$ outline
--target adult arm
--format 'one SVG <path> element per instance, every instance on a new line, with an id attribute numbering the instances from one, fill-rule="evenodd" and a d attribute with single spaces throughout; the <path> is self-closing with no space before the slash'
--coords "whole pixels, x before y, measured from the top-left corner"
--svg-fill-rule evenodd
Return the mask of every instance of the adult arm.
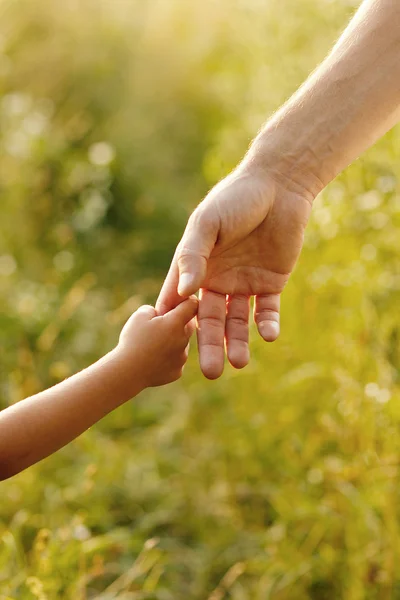
<path id="1" fill-rule="evenodd" d="M 326 59 L 295 94 L 274 116 L 265 126 L 254 142 L 248 156 L 259 165 L 268 168 L 307 189 L 314 195 L 320 187 L 324 187 L 340 172 L 398 122 L 400 115 L 400 3 L 396 0 L 366 0 Z"/>
<path id="2" fill-rule="evenodd" d="M 279 312 L 280 296 L 301 250 L 305 228 L 314 198 L 333 178 L 396 123 L 400 116 L 400 3 L 396 0 L 365 0 L 329 55 L 286 104 L 282 106 L 260 131 L 243 160 L 234 171 L 214 188 L 192 214 L 174 257 L 157 304 L 157 309 L 162 315 L 189 294 L 202 287 L 198 319 L 198 337 L 201 369 L 208 378 L 216 378 L 222 373 L 224 356 L 223 344 L 225 339 L 228 357 L 234 367 L 243 367 L 248 361 L 248 329 L 249 297 L 255 295 L 255 319 L 259 332 L 266 341 L 273 341 L 279 336 Z"/>

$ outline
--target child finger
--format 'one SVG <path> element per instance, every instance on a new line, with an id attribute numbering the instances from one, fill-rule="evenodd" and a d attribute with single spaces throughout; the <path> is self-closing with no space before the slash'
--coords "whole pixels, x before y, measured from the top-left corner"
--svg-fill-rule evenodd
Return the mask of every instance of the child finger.
<path id="1" fill-rule="evenodd" d="M 193 319 L 187 323 L 184 329 L 185 338 L 188 340 L 190 339 L 194 332 L 196 328 L 196 323 L 195 319 Z"/>
<path id="2" fill-rule="evenodd" d="M 145 320 L 149 320 L 153 319 L 156 315 L 156 311 L 154 307 L 150 305 L 141 305 L 133 315 L 137 318 Z"/>
<path id="3" fill-rule="evenodd" d="M 186 300 L 179 305 L 164 316 L 165 321 L 170 323 L 174 325 L 184 326 L 187 324 L 196 316 L 198 307 L 198 301 L 196 296 L 192 296 Z"/>

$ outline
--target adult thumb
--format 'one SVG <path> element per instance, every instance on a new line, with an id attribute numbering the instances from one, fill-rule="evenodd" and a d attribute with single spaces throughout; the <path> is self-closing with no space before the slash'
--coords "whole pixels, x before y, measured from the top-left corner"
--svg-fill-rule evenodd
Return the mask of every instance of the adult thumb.
<path id="1" fill-rule="evenodd" d="M 219 228 L 219 219 L 216 211 L 209 204 L 206 208 L 201 204 L 195 211 L 190 218 L 182 239 L 177 249 L 177 262 L 179 273 L 178 294 L 182 297 L 186 297 L 196 292 L 201 286 L 206 276 L 207 268 L 207 262 L 214 247 L 217 239 Z"/>

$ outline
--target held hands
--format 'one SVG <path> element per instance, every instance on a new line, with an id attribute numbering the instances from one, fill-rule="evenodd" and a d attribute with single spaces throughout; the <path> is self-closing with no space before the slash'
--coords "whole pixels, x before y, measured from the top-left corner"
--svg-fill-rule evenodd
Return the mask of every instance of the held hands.
<path id="1" fill-rule="evenodd" d="M 195 328 L 194 319 L 197 313 L 200 362 L 204 374 L 211 379 L 219 377 L 223 370 L 225 338 L 229 361 L 236 368 L 244 367 L 249 360 L 248 343 L 249 297 L 255 295 L 255 319 L 259 332 L 266 341 L 274 341 L 279 334 L 279 298 L 301 250 L 304 231 L 311 208 L 310 196 L 281 183 L 283 179 L 241 167 L 215 187 L 192 215 L 177 251 L 160 295 L 157 312 L 152 306 L 142 306 L 130 318 L 122 330 L 117 347 L 92 366 L 65 381 L 2 412 L 0 423 L 0 480 L 11 476 L 55 451 L 79 435 L 106 414 L 145 388 L 169 383 L 179 378 L 187 358 L 189 340 Z M 196 297 L 182 299 L 200 288 L 200 304 Z"/>
<path id="2" fill-rule="evenodd" d="M 151 306 L 141 306 L 129 319 L 122 330 L 116 350 L 124 367 L 121 372 L 130 378 L 133 370 L 139 379 L 141 388 L 160 386 L 177 380 L 181 375 L 188 356 L 189 340 L 195 329 L 194 319 L 198 308 L 198 299 L 193 295 L 163 316 L 157 316 L 156 310 Z"/>
<path id="3" fill-rule="evenodd" d="M 193 320 L 197 312 L 197 330 L 201 369 L 206 377 L 214 380 L 222 374 L 224 363 L 224 343 L 230 364 L 236 368 L 243 368 L 249 362 L 248 329 L 250 297 L 255 295 L 254 318 L 260 335 L 268 342 L 276 340 L 280 331 L 279 315 L 281 294 L 300 254 L 314 196 L 310 191 L 278 173 L 254 165 L 242 163 L 235 171 L 213 188 L 191 216 L 181 241 L 178 246 L 155 308 L 148 306 L 141 307 L 130 319 L 121 333 L 118 351 L 140 364 L 140 372 L 144 387 L 161 385 L 179 378 L 187 358 L 187 345 L 195 327 Z M 200 289 L 200 302 L 194 297 L 183 299 Z"/>
<path id="4" fill-rule="evenodd" d="M 248 343 L 249 296 L 256 295 L 254 318 L 260 333 L 266 341 L 274 341 L 279 334 L 279 298 L 301 250 L 304 231 L 311 208 L 310 194 L 301 192 L 286 180 L 258 171 L 241 167 L 214 188 L 193 214 L 177 250 L 159 299 L 157 312 L 152 306 L 142 306 L 130 318 L 122 330 L 117 348 L 84 371 L 45 391 L 3 411 L 0 421 L 0 480 L 11 476 L 55 451 L 79 435 L 106 414 L 145 388 L 169 383 L 179 378 L 187 358 L 189 340 L 195 328 L 194 319 L 197 313 L 200 362 L 204 374 L 211 379 L 219 377 L 223 370 L 225 338 L 229 362 L 236 368 L 244 367 L 249 360 Z M 196 297 L 182 299 L 195 291 L 201 286 L 200 303 Z"/>
<path id="5" fill-rule="evenodd" d="M 255 296 L 254 318 L 260 335 L 267 341 L 274 341 L 279 335 L 280 295 L 296 262 L 303 244 L 304 230 L 309 217 L 313 198 L 308 191 L 286 179 L 258 166 L 242 164 L 212 190 L 191 216 L 181 241 L 177 249 L 157 303 L 158 314 L 165 314 L 185 297 L 201 288 L 198 316 L 198 340 L 201 368 L 206 378 L 215 379 L 222 374 L 224 362 L 224 340 L 230 363 L 237 368 L 243 368 L 249 361 L 248 334 L 249 301 L 251 296 Z"/>

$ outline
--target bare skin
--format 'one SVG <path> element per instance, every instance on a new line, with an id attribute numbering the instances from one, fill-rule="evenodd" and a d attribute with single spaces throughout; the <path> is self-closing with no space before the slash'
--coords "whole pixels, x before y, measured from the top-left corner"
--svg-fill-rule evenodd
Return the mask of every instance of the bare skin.
<path id="1" fill-rule="evenodd" d="M 192 216 L 189 225 L 191 235 L 186 248 L 184 239 L 178 249 L 177 263 L 183 269 L 188 269 L 197 259 L 202 281 L 198 318 L 198 338 L 202 371 L 210 378 L 218 377 L 222 373 L 225 336 L 229 361 L 236 368 L 244 367 L 249 360 L 248 343 L 248 321 L 250 296 L 256 295 L 254 315 L 260 334 L 267 341 L 274 341 L 279 334 L 279 299 L 302 247 L 304 231 L 311 209 L 311 201 L 280 187 L 274 180 L 261 176 L 257 177 L 250 171 L 244 169 L 237 171 L 213 190 Z M 176 302 L 180 299 L 176 292 L 177 274 L 175 270 L 175 278 L 168 278 L 162 292 L 165 296 L 167 284 L 172 286 L 168 293 Z M 246 198 L 246 211 L 243 213 L 243 198 Z M 211 244 L 212 251 L 207 260 Z M 275 200 L 279 193 L 279 203 Z"/>
<path id="2" fill-rule="evenodd" d="M 187 359 L 189 339 L 194 330 L 193 319 L 197 312 L 197 298 L 190 298 L 164 316 L 157 316 L 154 307 L 142 306 L 130 318 L 121 333 L 117 347 L 93 365 L 55 386 L 5 409 L 0 414 L 0 479 L 11 477 L 54 452 L 71 441 L 107 414 L 148 387 L 163 385 L 176 380 L 181 376 L 183 367 Z"/>
<path id="3" fill-rule="evenodd" d="M 255 296 L 254 318 L 261 336 L 267 341 L 274 341 L 280 333 L 279 316 L 280 296 L 296 263 L 302 247 L 305 229 L 315 197 L 333 178 L 395 124 L 400 117 L 400 3 L 395 0 L 366 0 L 326 59 L 286 104 L 267 122 L 234 172 L 215 186 L 191 216 L 176 252 L 156 306 L 158 314 L 164 314 L 188 295 L 200 290 L 200 300 L 198 316 L 198 340 L 201 368 L 206 378 L 215 379 L 221 375 L 224 365 L 224 342 L 230 363 L 237 368 L 244 367 L 249 361 L 248 334 L 249 298 Z"/>

